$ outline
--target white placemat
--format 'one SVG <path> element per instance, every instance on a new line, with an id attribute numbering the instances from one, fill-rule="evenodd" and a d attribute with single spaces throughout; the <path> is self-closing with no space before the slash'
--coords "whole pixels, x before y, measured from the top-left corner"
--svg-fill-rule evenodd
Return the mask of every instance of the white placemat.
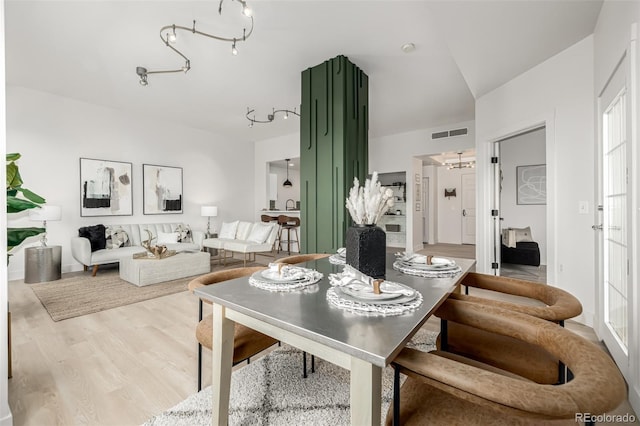
<path id="1" fill-rule="evenodd" d="M 439 278 L 452 277 L 458 275 L 462 270 L 460 266 L 456 265 L 450 269 L 436 270 L 430 270 L 424 269 L 418 266 L 414 267 L 405 264 L 401 261 L 397 260 L 393 263 L 393 269 L 397 270 L 405 274 L 413 275 L 428 278 Z"/>
<path id="2" fill-rule="evenodd" d="M 413 300 L 402 303 L 391 303 L 385 300 L 385 303 L 379 303 L 353 300 L 352 298 L 348 299 L 339 295 L 335 288 L 330 288 L 327 292 L 326 297 L 329 303 L 334 306 L 341 308 L 354 313 L 369 315 L 377 315 L 388 316 L 399 315 L 413 311 L 423 304 L 423 298 L 420 292 L 416 292 L 416 296 Z"/>
<path id="3" fill-rule="evenodd" d="M 323 274 L 317 271 L 310 269 L 290 266 L 286 266 L 286 270 L 284 276 L 288 276 L 292 277 L 291 282 L 283 278 L 275 279 L 269 279 L 268 275 L 274 271 L 270 269 L 255 272 L 249 279 L 250 285 L 266 290 L 284 292 L 302 289 L 314 285 L 323 278 Z"/>

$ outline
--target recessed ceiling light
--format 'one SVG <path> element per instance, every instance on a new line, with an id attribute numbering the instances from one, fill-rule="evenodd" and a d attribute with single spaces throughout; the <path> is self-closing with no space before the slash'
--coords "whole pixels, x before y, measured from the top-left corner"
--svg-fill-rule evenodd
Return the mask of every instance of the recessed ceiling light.
<path id="1" fill-rule="evenodd" d="M 401 50 L 405 53 L 409 53 L 415 50 L 415 45 L 412 43 L 405 43 L 405 44 L 401 46 Z"/>

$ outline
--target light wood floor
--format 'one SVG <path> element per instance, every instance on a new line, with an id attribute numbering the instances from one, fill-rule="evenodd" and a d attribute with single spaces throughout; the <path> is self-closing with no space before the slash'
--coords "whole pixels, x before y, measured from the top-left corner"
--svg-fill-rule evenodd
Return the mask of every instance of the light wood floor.
<path id="1" fill-rule="evenodd" d="M 197 384 L 197 345 L 194 332 L 197 321 L 197 299 L 187 291 L 89 315 L 54 323 L 26 283 L 12 280 L 9 284 L 9 296 L 12 325 L 13 378 L 9 380 L 9 401 L 15 426 L 30 425 L 138 425 L 176 404 L 195 392 Z M 595 342 L 595 335 L 591 329 L 576 323 L 569 323 L 569 328 Z M 210 383 L 209 352 L 205 350 L 204 385 Z M 424 326 L 436 332 L 439 327 L 438 319 L 432 319 Z M 627 402 L 615 412 L 625 413 L 631 412 Z M 269 261 L 258 256 L 258 261 Z"/>

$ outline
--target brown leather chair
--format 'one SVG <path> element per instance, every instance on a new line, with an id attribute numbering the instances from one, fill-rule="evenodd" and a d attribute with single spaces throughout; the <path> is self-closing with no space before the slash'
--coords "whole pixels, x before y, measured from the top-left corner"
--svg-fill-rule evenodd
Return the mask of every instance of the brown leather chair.
<path id="1" fill-rule="evenodd" d="M 508 336 L 504 336 L 454 322 L 449 324 L 443 321 L 441 334 L 438 340 L 438 346 L 446 351 L 467 357 L 522 376 L 539 383 L 555 384 L 566 380 L 565 369 L 557 358 L 539 348 Z M 565 320 L 579 315 L 582 311 L 582 306 L 574 296 L 563 290 L 549 285 L 523 280 L 470 272 L 460 283 L 465 286 L 516 296 L 523 298 L 513 302 L 455 293 L 449 298 L 501 308 L 526 314 L 563 325 Z"/>
<path id="2" fill-rule="evenodd" d="M 266 335 L 240 324 L 235 324 L 233 363 L 235 365 L 245 360 L 249 362 L 251 357 L 277 343 L 278 341 Z M 196 328 L 196 337 L 198 341 L 198 391 L 201 391 L 202 381 L 202 346 L 212 349 L 213 323 L 213 314 L 209 315 L 203 318 L 203 300 L 199 299 L 199 322 Z M 264 270 L 264 267 L 245 267 L 213 272 L 199 277 L 191 281 L 188 285 L 189 290 L 193 293 L 195 289 L 203 286 L 210 285 L 237 278 L 248 276 L 257 271 Z M 204 300 L 205 303 L 211 304 L 211 302 Z"/>
<path id="3" fill-rule="evenodd" d="M 296 264 L 328 257 L 330 256 L 330 254 L 322 253 L 318 253 L 314 254 L 309 254 L 295 255 L 279 259 L 274 263 Z"/>
<path id="4" fill-rule="evenodd" d="M 457 355 L 436 351 L 428 353 L 405 347 L 393 362 L 398 382 L 400 373 L 407 375 L 407 379 L 394 397 L 394 403 L 387 414 L 386 425 L 391 424 L 394 412 L 399 414 L 396 424 L 411 425 L 450 425 L 454 424 L 477 425 L 552 424 L 567 418 L 567 424 L 575 424 L 575 413 L 603 414 L 617 407 L 626 397 L 625 383 L 617 367 L 606 352 L 587 340 L 551 322 L 509 310 L 477 303 L 448 299 L 436 312 L 437 316 L 449 322 L 454 322 L 528 343 L 550 353 L 568 366 L 575 375 L 570 382 L 554 386 L 536 383 L 518 375 Z"/>

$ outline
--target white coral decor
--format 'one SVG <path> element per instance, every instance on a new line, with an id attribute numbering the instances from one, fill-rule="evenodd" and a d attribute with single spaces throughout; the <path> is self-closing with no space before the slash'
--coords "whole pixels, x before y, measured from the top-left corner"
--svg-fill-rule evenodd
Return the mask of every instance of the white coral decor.
<path id="1" fill-rule="evenodd" d="M 371 179 L 366 179 L 364 187 L 361 187 L 358 179 L 354 177 L 354 184 L 349 192 L 349 196 L 346 200 L 346 206 L 353 220 L 357 224 L 376 224 L 381 217 L 394 205 L 394 198 L 392 189 L 383 187 L 378 180 L 378 172 L 373 172 Z"/>

